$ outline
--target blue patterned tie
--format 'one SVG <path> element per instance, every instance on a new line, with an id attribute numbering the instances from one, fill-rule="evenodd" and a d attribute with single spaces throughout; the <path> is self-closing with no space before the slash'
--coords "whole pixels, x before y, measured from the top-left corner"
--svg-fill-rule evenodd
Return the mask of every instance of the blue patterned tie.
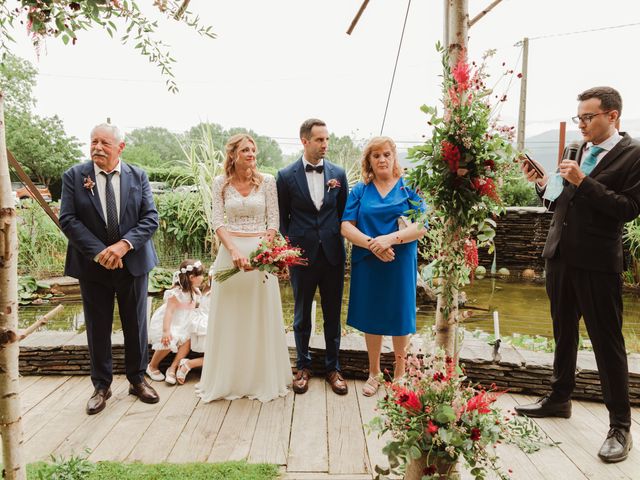
<path id="1" fill-rule="evenodd" d="M 606 149 L 596 146 L 591 146 L 588 153 L 582 161 L 580 165 L 581 170 L 586 174 L 584 175 L 589 175 L 595 167 L 596 165 L 598 155 Z"/>
<path id="2" fill-rule="evenodd" d="M 110 246 L 120 240 L 120 236 L 116 203 L 115 196 L 112 184 L 112 177 L 115 173 L 115 171 L 108 174 L 103 171 L 99 172 L 106 177 L 106 182 L 105 194 L 106 200 L 107 224 L 107 242 Z"/>

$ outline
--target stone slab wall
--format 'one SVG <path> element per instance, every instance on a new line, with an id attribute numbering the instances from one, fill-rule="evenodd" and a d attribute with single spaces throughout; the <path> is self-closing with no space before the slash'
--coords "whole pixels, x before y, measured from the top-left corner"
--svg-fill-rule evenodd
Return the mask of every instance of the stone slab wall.
<path id="1" fill-rule="evenodd" d="M 506 212 L 497 220 L 497 227 L 495 240 L 497 268 L 505 267 L 515 272 L 519 272 L 525 269 L 532 269 L 540 275 L 544 268 L 544 262 L 542 254 L 552 214 L 542 207 L 508 207 Z M 489 270 L 493 261 L 493 254 L 488 254 L 486 249 L 479 249 L 479 264 L 485 267 Z"/>
<path id="2" fill-rule="evenodd" d="M 552 371 L 552 354 L 519 350 L 504 344 L 500 350 L 500 358 L 495 357 L 489 345 L 476 339 L 466 338 L 460 353 L 460 361 L 465 367 L 466 374 L 471 381 L 488 385 L 493 383 L 512 392 L 539 395 L 549 392 L 549 381 Z M 19 367 L 22 375 L 90 375 L 90 366 L 87 345 L 75 344 L 50 345 L 54 339 L 48 336 L 47 345 L 38 346 L 36 333 L 29 346 L 21 346 Z M 340 361 L 343 373 L 348 378 L 366 379 L 368 375 L 368 359 L 363 337 L 356 335 L 343 336 L 340 353 Z M 592 352 L 579 352 L 574 398 L 602 401 L 600 382 Z M 640 355 L 629 355 L 630 379 L 630 397 L 632 406 L 640 406 Z M 324 374 L 324 339 L 317 335 L 311 339 L 312 371 L 320 377 Z M 125 374 L 123 344 L 113 342 L 113 369 L 115 374 Z M 383 369 L 393 372 L 394 357 L 388 338 L 383 345 L 381 364 Z M 296 352 L 291 332 L 288 339 L 291 362 L 295 367 Z M 422 348 L 431 348 L 427 344 Z"/>

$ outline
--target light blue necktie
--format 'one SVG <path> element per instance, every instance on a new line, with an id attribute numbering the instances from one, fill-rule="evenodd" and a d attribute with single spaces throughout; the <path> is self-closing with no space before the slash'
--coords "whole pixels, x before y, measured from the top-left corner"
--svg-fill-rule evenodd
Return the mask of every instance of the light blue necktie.
<path id="1" fill-rule="evenodd" d="M 554 202 L 562 192 L 564 187 L 563 179 L 557 172 L 551 175 L 548 182 L 543 195 L 543 198 Z M 582 161 L 580 167 L 585 175 L 589 175 L 595 167 L 596 165 L 598 155 L 606 149 L 596 146 L 591 146 L 588 153 Z"/>
<path id="2" fill-rule="evenodd" d="M 595 146 L 591 146 L 589 152 L 586 156 L 582 161 L 580 166 L 581 170 L 586 174 L 584 175 L 589 175 L 595 167 L 596 165 L 598 155 L 605 150 L 601 147 Z"/>

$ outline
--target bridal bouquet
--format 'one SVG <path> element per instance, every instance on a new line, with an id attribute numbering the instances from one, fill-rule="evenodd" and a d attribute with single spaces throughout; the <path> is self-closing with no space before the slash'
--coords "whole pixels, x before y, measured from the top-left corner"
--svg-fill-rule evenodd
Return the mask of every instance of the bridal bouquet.
<path id="1" fill-rule="evenodd" d="M 302 265 L 307 265 L 307 259 L 302 258 L 302 249 L 291 246 L 288 240 L 278 233 L 271 242 L 263 240 L 255 251 L 250 254 L 249 261 L 252 268 L 279 276 L 286 275 L 289 266 Z M 239 267 L 234 267 L 218 271 L 214 275 L 214 279 L 220 283 L 228 279 L 240 271 Z"/>

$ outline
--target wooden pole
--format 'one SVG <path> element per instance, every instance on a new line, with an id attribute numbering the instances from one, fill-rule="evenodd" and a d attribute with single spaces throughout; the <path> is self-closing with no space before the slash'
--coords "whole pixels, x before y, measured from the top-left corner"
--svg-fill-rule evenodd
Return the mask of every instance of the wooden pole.
<path id="1" fill-rule="evenodd" d="M 449 32 L 448 49 L 450 57 L 450 64 L 452 67 L 456 65 L 460 59 L 466 57 L 467 49 L 469 21 L 468 6 L 468 0 L 449 0 Z"/>
<path id="2" fill-rule="evenodd" d="M 559 129 L 559 137 L 558 152 L 557 165 L 559 165 L 563 158 L 563 154 L 565 146 L 566 140 L 566 122 L 562 121 L 564 122 L 560 122 Z"/>
<path id="3" fill-rule="evenodd" d="M 369 0 L 364 0 L 356 15 L 352 21 L 346 33 L 349 35 L 352 33 L 367 5 L 369 2 Z"/>
<path id="4" fill-rule="evenodd" d="M 6 150 L 7 157 L 10 165 L 18 176 L 19 178 L 32 195 L 36 201 L 61 231 L 62 231 L 58 218 L 46 201 L 45 201 L 40 192 L 9 150 Z"/>
<path id="5" fill-rule="evenodd" d="M 6 154 L 4 111 L 4 95 L 0 91 L 0 431 L 2 447 L 3 478 L 11 480 L 26 480 L 26 471 L 21 449 L 22 437 L 21 411 L 19 393 L 19 375 L 18 364 L 19 360 L 18 327 L 17 262 L 18 255 L 16 214 L 9 173 L 9 167 Z"/>
<path id="6" fill-rule="evenodd" d="M 456 288 L 446 288 L 455 280 L 444 277 L 442 281 L 441 293 L 438 293 L 435 318 L 435 348 L 444 350 L 447 356 L 455 357 L 458 349 L 457 340 L 458 312 L 458 292 Z M 452 68 L 457 64 L 460 59 L 466 58 L 467 52 L 468 26 L 469 22 L 468 13 L 468 0 L 447 0 L 445 7 L 445 18 L 448 14 L 448 37 L 447 46 L 449 54 L 449 62 Z M 460 233 L 453 219 L 449 219 L 445 228 L 445 243 L 451 245 L 460 244 Z M 451 305 L 447 313 L 444 305 Z M 453 258 L 445 261 L 455 261 Z M 445 295 L 452 297 L 445 299 Z"/>
<path id="7" fill-rule="evenodd" d="M 527 91 L 528 69 L 528 53 L 529 39 L 525 37 L 522 44 L 523 48 L 522 59 L 522 75 L 520 89 L 520 100 L 518 121 L 517 144 L 517 151 L 523 151 L 525 146 L 526 115 L 526 99 Z"/>
<path id="8" fill-rule="evenodd" d="M 487 8 L 483 10 L 477 15 L 469 22 L 469 27 L 472 27 L 473 25 L 487 14 L 500 3 L 501 3 L 502 0 L 494 0 Z"/>

